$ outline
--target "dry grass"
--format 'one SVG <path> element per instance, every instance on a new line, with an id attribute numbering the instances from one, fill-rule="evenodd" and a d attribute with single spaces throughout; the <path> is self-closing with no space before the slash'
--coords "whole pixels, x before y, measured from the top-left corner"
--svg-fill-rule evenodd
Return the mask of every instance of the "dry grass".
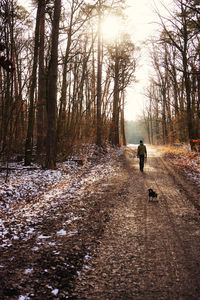
<path id="1" fill-rule="evenodd" d="M 193 152 L 187 148 L 189 147 L 184 146 L 182 147 L 162 146 L 161 149 L 165 152 L 165 156 L 171 160 L 171 162 L 177 166 L 178 166 L 193 172 L 198 173 L 200 172 L 200 153 L 194 152 Z"/>

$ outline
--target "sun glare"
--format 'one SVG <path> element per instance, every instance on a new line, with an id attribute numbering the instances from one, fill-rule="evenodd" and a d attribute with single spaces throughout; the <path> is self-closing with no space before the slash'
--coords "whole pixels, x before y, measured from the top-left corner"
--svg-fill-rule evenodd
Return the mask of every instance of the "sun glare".
<path id="1" fill-rule="evenodd" d="M 120 25 L 120 21 L 118 17 L 114 16 L 109 16 L 102 20 L 101 28 L 103 39 L 109 42 L 113 42 L 119 35 L 121 27 Z"/>

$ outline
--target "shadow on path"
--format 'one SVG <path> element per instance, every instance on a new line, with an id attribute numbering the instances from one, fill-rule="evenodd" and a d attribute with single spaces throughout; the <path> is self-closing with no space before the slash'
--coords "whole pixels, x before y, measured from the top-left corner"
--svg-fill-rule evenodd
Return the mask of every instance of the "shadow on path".
<path id="1" fill-rule="evenodd" d="M 198 210 L 188 197 L 189 192 L 185 192 L 186 187 L 181 188 L 181 177 L 176 183 L 174 170 L 170 166 L 166 167 L 166 163 L 162 157 L 162 153 L 152 148 L 148 148 L 148 158 L 143 174 L 139 170 L 135 147 L 127 147 L 125 151 L 125 159 L 124 166 L 126 174 L 124 184 L 127 190 L 127 195 L 122 194 L 115 204 L 115 208 L 105 229 L 98 247 L 88 263 L 88 269 L 83 272 L 80 278 L 76 282 L 76 290 L 73 296 L 77 299 L 149 299 L 199 299 L 200 283 L 200 268 L 199 264 L 200 258 L 200 231 L 199 227 L 200 221 Z M 148 188 L 154 188 L 158 194 L 158 202 L 148 202 Z"/>

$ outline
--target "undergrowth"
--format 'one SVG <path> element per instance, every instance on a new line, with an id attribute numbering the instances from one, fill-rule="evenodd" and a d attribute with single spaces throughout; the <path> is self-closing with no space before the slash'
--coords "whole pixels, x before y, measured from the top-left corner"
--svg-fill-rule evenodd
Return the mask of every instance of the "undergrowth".
<path id="1" fill-rule="evenodd" d="M 196 173 L 200 173 L 200 153 L 196 152 L 194 152 L 185 147 L 179 147 L 181 148 L 166 146 L 161 146 L 162 150 L 165 152 L 165 156 L 171 160 L 174 165 L 175 163 L 175 165 L 194 172 Z"/>

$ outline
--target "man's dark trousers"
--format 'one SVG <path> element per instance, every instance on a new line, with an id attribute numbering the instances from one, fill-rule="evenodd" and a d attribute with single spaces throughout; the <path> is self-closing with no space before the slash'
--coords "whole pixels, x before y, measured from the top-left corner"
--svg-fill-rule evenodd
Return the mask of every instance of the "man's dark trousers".
<path id="1" fill-rule="evenodd" d="M 144 155 L 139 155 L 140 163 L 139 161 L 140 167 L 140 171 L 143 172 L 144 164 Z"/>

